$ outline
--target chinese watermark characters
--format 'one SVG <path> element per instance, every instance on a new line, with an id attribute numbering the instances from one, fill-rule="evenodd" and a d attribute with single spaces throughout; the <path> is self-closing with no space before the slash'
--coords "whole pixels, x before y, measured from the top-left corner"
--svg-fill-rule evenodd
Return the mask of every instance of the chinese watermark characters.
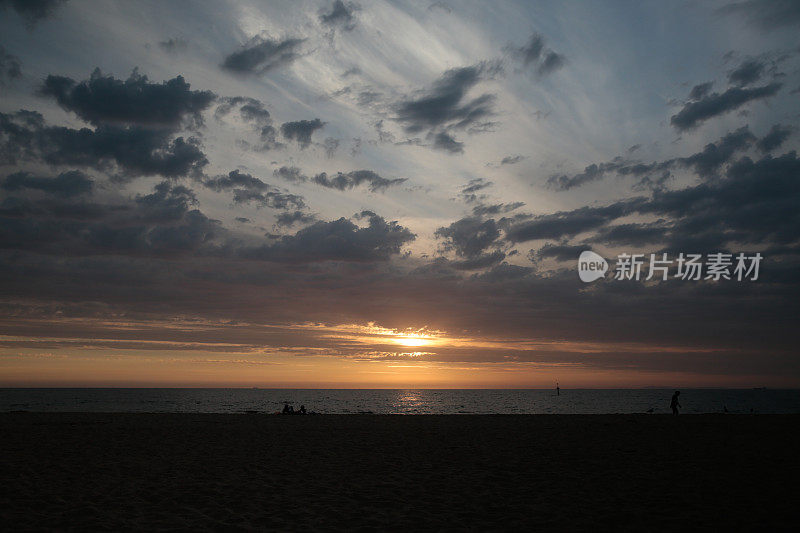
<path id="1" fill-rule="evenodd" d="M 613 274 L 613 280 L 661 280 L 676 279 L 697 281 L 702 280 L 718 281 L 722 280 L 753 281 L 758 280 L 762 256 L 759 252 L 752 254 L 740 253 L 736 254 L 717 252 L 704 255 L 700 254 L 682 253 L 671 259 L 667 253 L 635 254 L 622 253 L 618 255 Z M 609 264 L 599 255 L 590 251 L 584 251 L 579 258 L 578 270 L 580 279 L 586 283 L 604 277 Z"/>

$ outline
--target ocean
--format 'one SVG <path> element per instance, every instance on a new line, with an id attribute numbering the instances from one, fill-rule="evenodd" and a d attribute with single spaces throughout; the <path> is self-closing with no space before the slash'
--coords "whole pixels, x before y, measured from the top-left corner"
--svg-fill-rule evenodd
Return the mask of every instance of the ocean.
<path id="1" fill-rule="evenodd" d="M 528 389 L 508 390 L 465 389 L 415 390 L 383 389 L 289 389 L 203 388 L 0 388 L 0 411 L 69 412 L 172 412 L 214 413 L 279 412 L 286 402 L 297 409 L 303 404 L 309 412 L 331 414 L 594 414 L 668 413 L 672 389 L 562 389 L 558 396 L 555 390 Z M 800 390 L 756 389 L 682 389 L 680 399 L 683 413 L 692 414 L 723 412 L 769 414 L 800 413 Z"/>

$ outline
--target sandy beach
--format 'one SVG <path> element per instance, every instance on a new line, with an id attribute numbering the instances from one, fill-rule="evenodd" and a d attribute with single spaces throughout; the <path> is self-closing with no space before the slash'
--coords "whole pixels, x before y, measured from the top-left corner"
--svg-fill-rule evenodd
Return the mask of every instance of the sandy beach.
<path id="1" fill-rule="evenodd" d="M 550 529 L 674 530 L 680 528 L 787 528 L 800 522 L 798 502 L 798 415 L 742 415 L 652 416 L 643 415 L 421 416 L 320 415 L 296 416 L 185 414 L 64 414 L 0 413 L 0 478 L 6 490 L 0 498 L 0 525 L 6 530 L 276 529 L 281 530 L 347 529 L 360 531 L 396 529 L 505 530 L 535 527 Z"/>

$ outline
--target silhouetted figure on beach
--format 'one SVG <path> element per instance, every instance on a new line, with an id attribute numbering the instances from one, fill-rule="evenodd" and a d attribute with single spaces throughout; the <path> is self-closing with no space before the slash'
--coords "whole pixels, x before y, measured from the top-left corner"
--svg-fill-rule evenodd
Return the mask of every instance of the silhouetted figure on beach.
<path id="1" fill-rule="evenodd" d="M 557 396 L 560 396 L 560 388 L 558 382 L 557 383 L 556 388 Z"/>
<path id="2" fill-rule="evenodd" d="M 306 414 L 306 409 L 304 405 L 301 405 L 299 410 L 298 413 L 303 415 Z"/>
<path id="3" fill-rule="evenodd" d="M 282 412 L 282 414 L 291 414 L 291 409 L 287 402 L 286 404 L 285 402 Z"/>
<path id="4" fill-rule="evenodd" d="M 680 391 L 675 391 L 675 392 L 672 397 L 670 406 L 674 415 L 678 415 L 679 413 L 679 408 L 682 407 L 678 400 L 680 393 Z"/>

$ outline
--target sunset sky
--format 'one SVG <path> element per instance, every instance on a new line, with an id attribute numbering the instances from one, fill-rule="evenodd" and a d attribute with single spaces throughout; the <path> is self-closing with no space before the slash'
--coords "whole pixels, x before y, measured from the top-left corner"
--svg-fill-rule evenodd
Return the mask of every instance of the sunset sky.
<path id="1" fill-rule="evenodd" d="M 790 0 L 635 2 L 405 2 L 311 2 L 0 0 L 0 386 L 167 386 L 484 388 L 611 387 L 800 387 L 800 158 L 800 3 Z M 758 280 L 612 280 L 618 254 L 718 253 L 763 254 Z M 588 284 L 578 279 L 577 260 L 582 250 L 592 250 L 610 261 L 609 276 Z"/>

